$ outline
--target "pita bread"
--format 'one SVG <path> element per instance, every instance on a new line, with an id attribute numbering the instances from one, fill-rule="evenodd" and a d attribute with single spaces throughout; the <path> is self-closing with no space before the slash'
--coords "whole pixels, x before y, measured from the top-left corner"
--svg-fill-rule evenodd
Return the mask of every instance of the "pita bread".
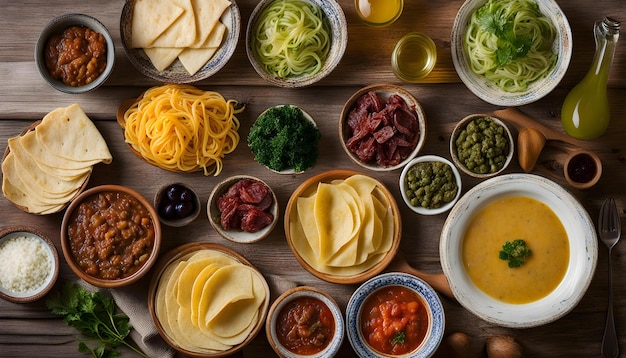
<path id="1" fill-rule="evenodd" d="M 151 43 L 144 47 L 187 47 L 193 44 L 196 40 L 196 25 L 194 12 L 191 4 L 191 0 L 170 0 L 185 11 Z M 150 21 L 142 25 L 145 27 L 146 25 L 151 26 L 151 22 Z"/>
<path id="2" fill-rule="evenodd" d="M 136 0 L 134 4 L 131 28 L 131 48 L 143 48 L 149 46 L 182 15 L 185 9 L 172 0 Z"/>
<path id="3" fill-rule="evenodd" d="M 156 47 L 152 48 L 144 48 L 143 50 L 150 60 L 151 62 L 158 71 L 163 71 L 169 67 L 178 57 L 183 50 L 183 48 L 171 48 Z"/>

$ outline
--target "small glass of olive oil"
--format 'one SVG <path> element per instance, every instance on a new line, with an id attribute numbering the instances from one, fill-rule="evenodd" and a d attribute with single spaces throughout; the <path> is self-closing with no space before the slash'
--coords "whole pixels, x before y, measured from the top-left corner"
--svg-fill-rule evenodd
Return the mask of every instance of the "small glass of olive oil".
<path id="1" fill-rule="evenodd" d="M 392 57 L 391 62 L 394 73 L 400 80 L 407 82 L 418 82 L 429 74 L 435 66 L 437 58 L 437 51 L 436 46 L 432 39 L 423 33 L 416 32 L 412 32 L 401 38 L 396 44 L 392 53 Z"/>
<path id="2" fill-rule="evenodd" d="M 389 25 L 396 21 L 400 16 L 402 12 L 404 4 L 404 0 L 354 0 L 356 12 L 363 22 L 369 25 L 377 27 L 384 27 Z"/>

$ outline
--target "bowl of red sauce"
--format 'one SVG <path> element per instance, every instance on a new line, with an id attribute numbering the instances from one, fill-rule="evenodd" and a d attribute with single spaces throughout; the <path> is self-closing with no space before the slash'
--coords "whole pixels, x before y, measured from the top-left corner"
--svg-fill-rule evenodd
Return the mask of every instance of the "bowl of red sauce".
<path id="1" fill-rule="evenodd" d="M 422 280 L 410 274 L 392 272 L 379 275 L 365 282 L 354 292 L 349 301 L 346 310 L 346 325 L 348 339 L 352 347 L 359 357 L 380 357 L 384 356 L 405 357 L 431 357 L 436 351 L 442 339 L 445 328 L 445 317 L 442 304 L 434 289 Z M 384 327 L 395 327 L 390 329 Z"/>
<path id="2" fill-rule="evenodd" d="M 364 168 L 375 171 L 392 171 L 403 167 L 420 152 L 425 142 L 426 134 L 426 118 L 424 110 L 416 98 L 408 91 L 402 87 L 390 84 L 374 84 L 362 88 L 355 92 L 345 103 L 339 119 L 339 135 L 342 146 L 351 160 Z"/>
<path id="3" fill-rule="evenodd" d="M 275 300 L 270 309 L 266 323 L 266 336 L 276 354 L 284 358 L 309 357 L 313 358 L 332 357 L 336 355 L 342 345 L 344 334 L 344 323 L 343 316 L 339 307 L 335 301 L 330 295 L 315 288 L 306 286 L 299 286 L 285 292 Z"/>

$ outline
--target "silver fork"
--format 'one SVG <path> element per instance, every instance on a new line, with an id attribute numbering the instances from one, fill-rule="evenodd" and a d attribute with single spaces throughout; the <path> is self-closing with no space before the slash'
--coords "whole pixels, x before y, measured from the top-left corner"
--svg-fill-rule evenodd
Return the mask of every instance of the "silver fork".
<path id="1" fill-rule="evenodd" d="M 619 355 L 619 344 L 617 338 L 614 321 L 613 306 L 612 272 L 611 255 L 612 250 L 619 240 L 621 235 L 621 228 L 620 217 L 614 198 L 606 198 L 600 210 L 598 225 L 599 235 L 602 241 L 608 249 L 608 277 L 609 289 L 608 308 L 606 322 L 601 351 L 604 358 L 617 358 Z"/>

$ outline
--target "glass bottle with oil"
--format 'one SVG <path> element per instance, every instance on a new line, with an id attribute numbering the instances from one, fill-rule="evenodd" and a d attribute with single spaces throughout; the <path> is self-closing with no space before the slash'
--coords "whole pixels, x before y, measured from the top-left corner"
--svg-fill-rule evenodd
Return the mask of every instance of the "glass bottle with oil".
<path id="1" fill-rule="evenodd" d="M 574 87 L 567 95 L 562 107 L 561 122 L 566 133 L 577 139 L 588 140 L 596 138 L 603 134 L 608 126 L 610 119 L 609 105 L 607 95 L 607 85 L 610 68 L 619 36 L 620 22 L 605 16 L 603 20 L 597 21 L 594 25 L 595 53 L 591 67 L 581 82 Z"/>
<path id="2" fill-rule="evenodd" d="M 371 26 L 382 27 L 390 25 L 398 19 L 402 12 L 404 3 L 404 0 L 354 0 L 355 8 L 358 15 L 362 21 Z"/>

